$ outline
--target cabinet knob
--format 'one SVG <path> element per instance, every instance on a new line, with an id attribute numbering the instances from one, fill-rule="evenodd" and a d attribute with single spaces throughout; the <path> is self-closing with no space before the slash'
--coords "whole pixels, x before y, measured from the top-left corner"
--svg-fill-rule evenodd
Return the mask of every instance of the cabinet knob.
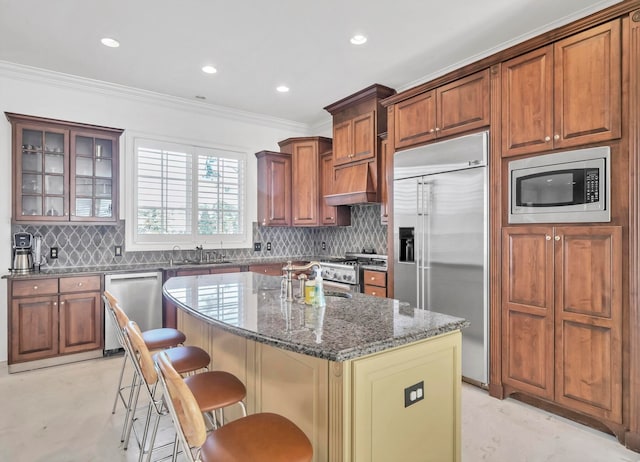
<path id="1" fill-rule="evenodd" d="M 437 132 L 439 132 L 441 129 L 438 127 L 436 127 L 435 130 Z"/>
<path id="2" fill-rule="evenodd" d="M 374 291 L 372 291 L 372 295 L 375 296 L 376 294 L 376 292 Z"/>
<path id="3" fill-rule="evenodd" d="M 558 235 L 554 237 L 555 241 L 560 241 L 561 237 L 560 239 L 560 235 L 559 237 Z"/>
<path id="4" fill-rule="evenodd" d="M 556 140 L 556 141 L 560 139 L 560 135 L 556 134 L 554 136 L 554 140 Z"/>
<path id="5" fill-rule="evenodd" d="M 370 279 L 373 281 L 374 279 L 375 281 L 375 277 L 372 276 Z"/>
<path id="6" fill-rule="evenodd" d="M 53 306 L 57 306 L 57 302 L 53 302 Z"/>
<path id="7" fill-rule="evenodd" d="M 432 128 L 432 129 L 429 130 L 429 133 L 432 133 L 436 130 Z"/>
<path id="8" fill-rule="evenodd" d="M 80 287 L 84 286 L 83 285 L 83 283 L 82 282 L 78 282 L 77 286 Z"/>
<path id="9" fill-rule="evenodd" d="M 546 142 L 547 142 L 551 141 L 551 137 L 547 136 L 544 138 L 545 143 Z"/>
<path id="10" fill-rule="evenodd" d="M 547 235 L 546 234 L 545 238 L 548 242 L 549 241 L 551 240 L 551 236 Z"/>
<path id="11" fill-rule="evenodd" d="M 38 286 L 36 285 L 34 285 L 33 288 L 33 290 L 38 290 Z"/>
<path id="12" fill-rule="evenodd" d="M 63 302 L 62 300 L 60 303 L 61 306 L 65 304 L 64 300 Z"/>

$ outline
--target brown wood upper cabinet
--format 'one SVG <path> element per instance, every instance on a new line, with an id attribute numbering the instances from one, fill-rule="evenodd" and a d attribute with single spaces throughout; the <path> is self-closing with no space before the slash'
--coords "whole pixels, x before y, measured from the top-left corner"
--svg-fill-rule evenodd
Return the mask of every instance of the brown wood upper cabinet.
<path id="1" fill-rule="evenodd" d="M 321 137 L 300 137 L 298 138 L 290 138 L 279 143 L 282 152 L 290 154 L 292 158 L 292 225 L 297 226 L 319 226 L 322 221 L 320 217 L 321 202 L 320 153 L 332 149 L 332 139 Z"/>
<path id="2" fill-rule="evenodd" d="M 515 389 L 548 399 L 580 412 L 616 423 L 622 423 L 622 228 L 617 226 L 526 226 L 503 228 L 503 323 L 503 383 Z"/>
<path id="3" fill-rule="evenodd" d="M 375 157 L 376 136 L 375 135 L 375 112 L 372 111 L 344 121 L 335 125 L 333 130 L 334 140 L 334 165 L 337 166 Z"/>
<path id="4" fill-rule="evenodd" d="M 291 154 L 269 151 L 261 151 L 256 154 L 258 165 L 258 223 L 262 226 L 291 226 L 292 222 L 291 217 Z"/>
<path id="5" fill-rule="evenodd" d="M 404 148 L 422 143 L 441 137 L 449 136 L 489 125 L 490 109 L 489 99 L 490 87 L 489 70 L 487 69 L 427 92 L 397 103 L 394 110 L 395 149 Z"/>
<path id="6" fill-rule="evenodd" d="M 5 113 L 12 125 L 13 153 L 12 161 L 13 171 L 13 222 L 84 222 L 115 223 L 118 219 L 118 160 L 119 140 L 122 130 L 15 114 Z"/>
<path id="7" fill-rule="evenodd" d="M 621 137 L 621 21 L 617 19 L 502 63 L 502 120 L 503 156 L 510 156 L 575 146 L 614 139 Z"/>

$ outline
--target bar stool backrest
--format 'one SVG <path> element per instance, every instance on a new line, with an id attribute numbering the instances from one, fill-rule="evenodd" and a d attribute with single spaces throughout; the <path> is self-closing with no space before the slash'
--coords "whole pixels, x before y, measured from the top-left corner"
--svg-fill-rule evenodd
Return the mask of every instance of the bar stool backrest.
<path id="1" fill-rule="evenodd" d="M 110 316 L 112 322 L 115 328 L 117 338 L 120 345 L 124 348 L 126 348 L 123 331 L 115 311 L 113 307 L 118 302 L 109 294 L 108 296 L 106 290 L 103 295 L 103 300 Z M 112 299 L 116 301 L 112 303 Z"/>
<path id="2" fill-rule="evenodd" d="M 177 428 L 178 435 L 184 447 L 184 452 L 190 462 L 196 461 L 189 448 L 199 448 L 204 444 L 206 437 L 206 426 L 199 406 L 193 394 L 189 389 L 184 380 L 177 372 L 165 352 L 161 352 L 155 356 L 159 372 L 159 380 L 163 387 L 163 391 L 167 398 L 167 405 Z"/>
<path id="3" fill-rule="evenodd" d="M 104 290 L 103 294 L 106 298 L 111 306 L 114 306 L 119 303 L 119 302 L 116 297 L 107 290 Z"/>
<path id="4" fill-rule="evenodd" d="M 157 383 L 158 378 L 155 366 L 150 352 L 143 339 L 141 331 L 135 321 L 129 321 L 125 327 L 124 330 L 131 343 L 132 351 L 132 356 L 139 367 L 141 373 L 148 387 Z"/>

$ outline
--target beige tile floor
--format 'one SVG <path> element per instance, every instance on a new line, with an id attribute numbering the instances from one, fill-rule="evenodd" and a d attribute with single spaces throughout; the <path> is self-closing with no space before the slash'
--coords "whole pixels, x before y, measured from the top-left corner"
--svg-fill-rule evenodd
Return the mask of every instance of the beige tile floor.
<path id="1" fill-rule="evenodd" d="M 138 453 L 134 445 L 127 451 L 122 450 L 119 440 L 123 414 L 120 407 L 114 416 L 110 411 L 121 357 L 100 359 L 9 375 L 4 365 L 0 367 L 0 462 L 103 462 L 136 461 Z M 485 391 L 465 384 L 463 388 L 463 461 L 526 462 L 640 462 L 640 454 L 625 450 L 612 436 L 598 432 L 510 399 L 502 401 L 490 398 Z M 171 440 L 169 422 L 160 439 Z"/>

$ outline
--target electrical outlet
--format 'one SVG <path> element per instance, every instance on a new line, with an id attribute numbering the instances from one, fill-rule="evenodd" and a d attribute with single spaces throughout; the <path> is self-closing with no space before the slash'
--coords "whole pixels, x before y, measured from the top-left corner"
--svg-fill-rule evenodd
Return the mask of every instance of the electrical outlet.
<path id="1" fill-rule="evenodd" d="M 405 408 L 416 403 L 417 402 L 424 399 L 424 382 L 422 381 L 404 389 Z"/>
<path id="2" fill-rule="evenodd" d="M 266 250 L 269 251 L 273 250 L 272 249 L 271 242 L 267 242 L 266 246 Z"/>
<path id="3" fill-rule="evenodd" d="M 57 259 L 58 257 L 58 247 L 51 247 L 50 250 L 50 255 L 49 255 L 51 259 Z"/>
<path id="4" fill-rule="evenodd" d="M 116 245 L 114 248 L 114 256 L 117 257 L 122 257 L 122 246 L 120 245 Z"/>
<path id="5" fill-rule="evenodd" d="M 326 244 L 323 240 L 323 242 L 321 242 L 321 248 L 322 250 L 326 250 Z"/>
<path id="6" fill-rule="evenodd" d="M 262 250 L 262 247 L 260 242 L 255 242 L 254 245 L 254 251 L 256 251 L 257 252 Z"/>

